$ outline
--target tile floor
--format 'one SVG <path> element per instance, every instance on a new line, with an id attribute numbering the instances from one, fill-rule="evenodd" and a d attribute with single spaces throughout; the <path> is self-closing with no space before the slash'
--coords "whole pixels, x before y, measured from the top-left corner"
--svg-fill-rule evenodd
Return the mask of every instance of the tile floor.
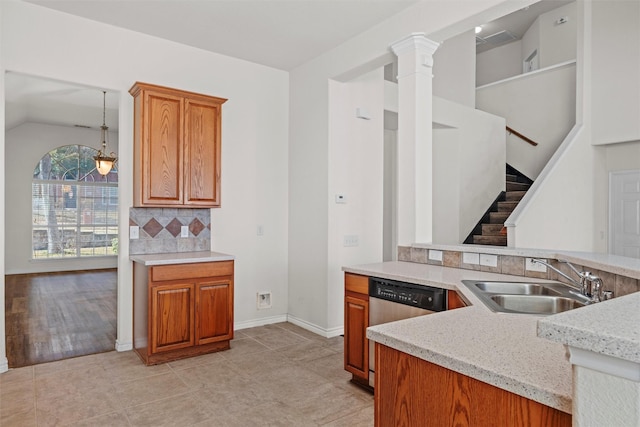
<path id="1" fill-rule="evenodd" d="M 279 323 L 237 331 L 230 350 L 150 367 L 145 367 L 133 352 L 109 352 L 10 370 L 0 375 L 0 426 L 45 426 L 62 425 L 99 426 L 373 426 L 373 395 L 350 383 L 350 375 L 343 370 L 343 337 L 326 339 L 289 323 Z"/>

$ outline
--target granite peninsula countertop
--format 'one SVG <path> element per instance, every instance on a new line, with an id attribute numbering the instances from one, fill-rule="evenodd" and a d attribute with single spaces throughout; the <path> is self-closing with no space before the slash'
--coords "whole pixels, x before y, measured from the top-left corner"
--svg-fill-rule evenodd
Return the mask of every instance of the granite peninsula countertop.
<path id="1" fill-rule="evenodd" d="M 456 290 L 471 305 L 464 308 L 374 326 L 367 329 L 367 338 L 398 350 L 560 410 L 571 414 L 572 388 L 572 371 L 564 345 L 539 338 L 535 333 L 540 316 L 492 312 L 470 291 L 462 284 L 460 280 L 504 280 L 525 281 L 531 278 L 405 262 L 386 262 L 342 268 L 345 272 L 372 276 Z"/>
<path id="2" fill-rule="evenodd" d="M 632 294 L 606 301 L 586 307 L 585 310 L 574 310 L 558 314 L 545 319 L 541 319 L 538 324 L 538 335 L 549 340 L 612 357 L 640 364 L 640 291 Z"/>
<path id="3" fill-rule="evenodd" d="M 234 260 L 235 257 L 232 255 L 210 251 L 198 251 L 196 252 L 164 253 L 154 254 L 146 254 L 130 255 L 130 260 L 146 266 L 152 266 L 176 264 L 194 263 L 223 261 Z"/>

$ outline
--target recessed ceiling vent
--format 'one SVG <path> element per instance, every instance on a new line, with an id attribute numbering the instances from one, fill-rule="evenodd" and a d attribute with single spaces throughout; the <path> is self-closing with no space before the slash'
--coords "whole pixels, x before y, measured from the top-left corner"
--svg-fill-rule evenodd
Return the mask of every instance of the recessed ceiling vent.
<path id="1" fill-rule="evenodd" d="M 484 38 L 485 42 L 496 46 L 507 43 L 516 40 L 518 38 L 508 31 L 504 30 L 497 33 L 488 36 Z"/>

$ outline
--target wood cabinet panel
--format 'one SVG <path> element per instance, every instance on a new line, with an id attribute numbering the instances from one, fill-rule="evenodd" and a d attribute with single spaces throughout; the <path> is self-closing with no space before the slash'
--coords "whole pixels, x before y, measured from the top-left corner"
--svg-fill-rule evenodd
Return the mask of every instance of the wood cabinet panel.
<path id="1" fill-rule="evenodd" d="M 344 341 L 345 345 L 344 352 L 344 368 L 355 377 L 368 382 L 369 368 L 369 344 L 366 335 L 366 329 L 369 324 L 369 306 L 368 295 L 354 294 L 349 293 L 345 297 L 345 304 Z"/>
<path id="2" fill-rule="evenodd" d="M 192 263 L 184 264 L 177 264 L 157 266 L 151 267 L 151 281 L 161 281 L 178 280 L 186 278 L 200 278 L 224 276 L 229 276 L 233 275 L 234 265 L 234 261 L 221 261 L 217 262 Z"/>
<path id="3" fill-rule="evenodd" d="M 390 348 L 376 343 L 375 410 L 375 426 L 472 426 L 476 427 L 511 426 L 550 427 L 571 427 L 571 415 L 499 388 Z"/>
<path id="4" fill-rule="evenodd" d="M 368 295 L 369 293 L 369 277 L 367 276 L 353 274 L 349 273 L 345 273 L 345 290 L 361 294 Z"/>
<path id="5" fill-rule="evenodd" d="M 466 307 L 467 304 L 465 302 L 456 291 L 451 290 L 447 290 L 447 310 L 450 310 L 459 308 Z"/>
<path id="6" fill-rule="evenodd" d="M 147 365 L 155 364 L 230 348 L 230 341 L 234 335 L 234 260 L 199 263 L 155 266 L 148 267 L 136 262 L 134 264 L 134 282 L 133 297 L 134 313 L 133 338 L 134 350 Z"/>
<path id="7" fill-rule="evenodd" d="M 222 105 L 226 99 L 199 94 L 138 82 L 129 90 L 134 99 L 134 206 L 161 207 L 165 206 L 200 207 L 220 207 L 221 149 L 221 115 Z"/>
<path id="8" fill-rule="evenodd" d="M 196 311 L 196 341 L 198 345 L 210 343 L 225 340 L 233 339 L 233 285 L 231 281 L 225 280 L 220 281 L 211 281 L 197 283 Z"/>
<path id="9" fill-rule="evenodd" d="M 185 155 L 187 159 L 184 178 L 185 182 L 185 203 L 210 206 L 219 204 L 221 159 L 221 150 L 220 143 L 221 135 L 219 115 L 221 107 L 219 103 L 208 103 L 191 101 L 187 100 L 186 105 Z"/>
<path id="10" fill-rule="evenodd" d="M 157 285 L 151 287 L 151 340 L 152 352 L 168 351 L 186 347 L 193 346 L 195 341 L 194 318 L 194 284 L 172 284 L 170 285 Z"/>
<path id="11" fill-rule="evenodd" d="M 144 101 L 147 113 L 143 119 L 143 123 L 145 134 L 142 141 L 143 159 L 143 174 L 142 179 L 144 187 L 144 203 L 159 203 L 167 205 L 182 204 L 183 196 L 183 152 L 182 145 L 183 123 L 182 115 L 183 105 L 183 98 L 150 90 L 144 93 Z"/>

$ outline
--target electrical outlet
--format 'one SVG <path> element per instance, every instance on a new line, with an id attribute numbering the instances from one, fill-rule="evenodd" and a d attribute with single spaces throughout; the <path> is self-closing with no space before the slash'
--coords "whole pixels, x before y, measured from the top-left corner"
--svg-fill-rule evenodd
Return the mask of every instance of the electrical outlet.
<path id="1" fill-rule="evenodd" d="M 443 259 L 443 252 L 439 250 L 429 250 L 428 253 L 428 259 L 431 260 L 436 261 L 440 261 L 440 263 Z"/>
<path id="2" fill-rule="evenodd" d="M 462 262 L 465 264 L 469 264 L 476 265 L 480 264 L 480 258 L 478 253 L 471 253 L 463 252 L 463 258 Z"/>
<path id="3" fill-rule="evenodd" d="M 498 259 L 497 255 L 484 254 L 480 254 L 480 265 L 483 266 L 493 267 L 497 267 L 497 259 Z"/>
<path id="4" fill-rule="evenodd" d="M 130 234 L 129 238 L 133 240 L 134 239 L 139 239 L 139 226 L 130 226 Z"/>
<path id="5" fill-rule="evenodd" d="M 343 240 L 343 246 L 346 247 L 354 247 L 359 245 L 359 239 L 358 235 L 344 235 Z"/>
<path id="6" fill-rule="evenodd" d="M 189 227 L 187 226 L 181 226 L 181 237 L 186 238 L 184 237 L 189 237 Z"/>
<path id="7" fill-rule="evenodd" d="M 525 270 L 539 272 L 547 272 L 547 268 L 545 265 L 538 263 L 534 263 L 532 262 L 532 258 L 526 258 L 525 265 Z M 547 262 L 546 258 L 543 261 Z"/>

